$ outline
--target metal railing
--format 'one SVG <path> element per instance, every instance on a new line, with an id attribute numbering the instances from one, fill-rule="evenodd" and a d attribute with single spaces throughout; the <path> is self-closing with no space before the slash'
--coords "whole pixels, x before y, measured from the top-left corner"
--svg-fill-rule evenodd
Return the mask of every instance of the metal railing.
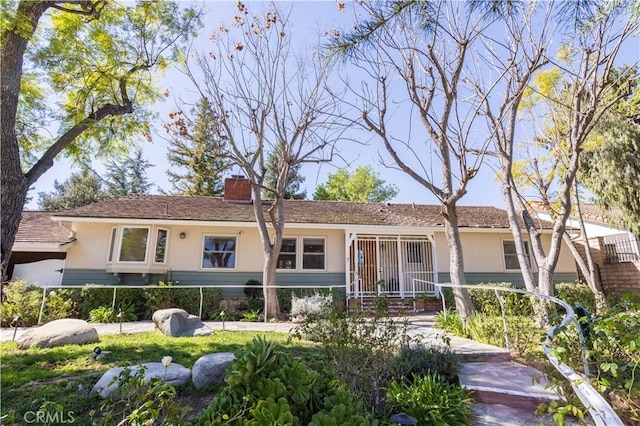
<path id="1" fill-rule="evenodd" d="M 638 240 L 630 238 L 626 239 L 621 239 L 617 238 L 613 239 L 606 238 L 603 245 L 604 253 L 604 263 L 619 263 L 636 261 L 640 260 L 640 253 Z"/>
<path id="2" fill-rule="evenodd" d="M 493 290 L 500 303 L 503 320 L 505 340 L 508 346 L 508 328 L 504 306 L 504 301 L 498 292 L 510 292 L 524 294 L 550 301 L 565 309 L 566 314 L 560 324 L 550 327 L 545 333 L 545 339 L 542 346 L 548 360 L 559 373 L 570 383 L 576 394 L 586 408 L 596 426 L 625 426 L 617 414 L 601 394 L 595 390 L 588 379 L 589 371 L 586 354 L 586 349 L 581 328 L 575 316 L 573 308 L 569 304 L 558 298 L 520 289 L 491 286 L 473 285 L 458 286 L 450 283 L 432 283 L 442 298 L 443 308 L 446 312 L 446 301 L 441 287 L 461 287 L 469 289 Z M 569 366 L 558 359 L 551 348 L 551 340 L 558 330 L 562 329 L 572 323 L 576 325 L 582 351 L 584 366 L 584 376 L 576 372 Z"/>
<path id="3" fill-rule="evenodd" d="M 42 286 L 42 300 L 38 318 L 38 325 L 40 325 L 46 303 L 46 295 L 49 290 L 62 290 L 105 289 L 113 288 L 112 307 L 115 310 L 118 289 L 130 289 L 134 288 L 143 289 L 161 289 L 170 290 L 195 288 L 199 289 L 200 298 L 199 305 L 199 317 L 202 318 L 203 312 L 203 289 L 218 288 L 222 289 L 253 288 L 300 289 L 322 289 L 337 290 L 341 288 L 346 288 L 346 285 L 319 285 L 297 286 L 282 285 L 278 286 L 248 285 L 243 284 L 235 285 L 220 285 L 213 284 L 209 285 L 148 285 L 98 285 L 76 286 Z M 265 310 L 266 312 L 268 302 L 265 298 Z M 266 314 L 264 320 L 267 321 Z"/>

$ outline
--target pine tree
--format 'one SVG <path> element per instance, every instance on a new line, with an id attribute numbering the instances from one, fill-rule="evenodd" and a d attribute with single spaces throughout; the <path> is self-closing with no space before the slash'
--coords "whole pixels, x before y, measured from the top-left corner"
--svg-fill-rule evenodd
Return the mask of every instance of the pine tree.
<path id="1" fill-rule="evenodd" d="M 297 164 L 289 169 L 287 180 L 287 184 L 284 196 L 284 199 L 290 199 L 299 200 L 306 199 L 307 194 L 306 190 L 301 191 L 301 186 L 306 178 L 300 174 L 300 171 L 302 164 Z M 277 173 L 280 168 L 278 165 L 278 156 L 272 153 L 268 158 L 267 165 L 267 169 L 264 181 L 264 186 L 267 188 L 276 188 L 277 184 Z M 270 198 L 269 191 L 263 191 L 264 197 L 268 199 Z"/>
<path id="2" fill-rule="evenodd" d="M 132 157 L 129 157 L 120 163 L 110 162 L 107 167 L 107 175 L 105 180 L 106 186 L 106 191 L 110 197 L 116 198 L 130 194 L 144 194 L 149 193 L 152 186 L 146 174 L 146 170 L 153 165 L 150 162 L 142 157 L 142 152 L 139 148 Z"/>
<path id="3" fill-rule="evenodd" d="M 168 157 L 168 162 L 176 168 L 166 171 L 176 193 L 187 195 L 222 196 L 224 188 L 223 175 L 230 166 L 230 162 L 223 156 L 225 144 L 220 136 L 218 120 L 206 98 L 202 98 L 191 111 L 192 120 L 184 116 L 181 111 L 173 112 L 170 116 L 173 121 L 164 127 L 171 136 Z"/>

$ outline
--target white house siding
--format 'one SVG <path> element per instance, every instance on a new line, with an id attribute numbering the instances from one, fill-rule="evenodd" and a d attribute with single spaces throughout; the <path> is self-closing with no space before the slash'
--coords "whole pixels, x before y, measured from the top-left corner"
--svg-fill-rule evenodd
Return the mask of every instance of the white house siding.
<path id="1" fill-rule="evenodd" d="M 489 273 L 510 274 L 519 271 L 507 270 L 505 267 L 502 240 L 514 241 L 511 232 L 498 233 L 483 231 L 469 231 L 463 230 L 460 234 L 463 249 L 465 272 L 470 273 Z M 449 271 L 449 253 L 445 233 L 436 231 L 435 236 L 438 261 L 438 272 L 445 273 Z M 572 255 L 563 243 L 556 270 L 557 273 L 576 274 L 576 267 Z M 543 235 L 542 240 L 547 248 L 550 243 L 550 235 Z"/>
<path id="2" fill-rule="evenodd" d="M 126 272 L 137 273 L 145 271 L 152 273 L 162 273 L 169 270 L 178 271 L 229 272 L 261 272 L 264 260 L 262 245 L 257 228 L 248 226 L 244 227 L 220 227 L 172 225 L 150 225 L 150 239 L 146 263 L 118 263 L 118 243 L 116 243 L 112 264 L 107 262 L 111 231 L 115 224 L 78 222 L 74 224 L 78 242 L 68 251 L 66 269 L 94 269 L 111 272 Z M 237 237 L 236 264 L 235 269 L 215 270 L 202 268 L 203 239 L 205 235 L 233 236 Z M 321 272 L 333 273 L 337 272 L 344 273 L 344 233 L 340 230 L 318 230 L 285 228 L 285 237 L 316 237 L 325 239 L 325 260 L 326 270 Z M 163 264 L 153 263 L 153 257 L 156 232 L 158 228 L 168 229 L 167 262 Z M 122 226 L 141 226 L 143 225 L 130 225 L 124 222 L 118 225 L 116 242 L 119 240 Z M 184 239 L 179 239 L 182 232 L 186 233 Z"/>

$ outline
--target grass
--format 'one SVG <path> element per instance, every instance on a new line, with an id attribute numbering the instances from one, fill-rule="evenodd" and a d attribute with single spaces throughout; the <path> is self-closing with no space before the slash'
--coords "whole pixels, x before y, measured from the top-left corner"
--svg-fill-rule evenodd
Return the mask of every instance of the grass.
<path id="1" fill-rule="evenodd" d="M 8 415 L 1 424 L 22 424 L 24 414 L 29 411 L 36 411 L 45 403 L 59 403 L 65 412 L 74 411 L 74 425 L 92 425 L 88 413 L 99 406 L 100 398 L 88 392 L 102 373 L 113 367 L 160 361 L 163 356 L 170 355 L 175 363 L 191 368 L 197 359 L 205 354 L 219 352 L 235 352 L 257 335 L 266 335 L 294 357 L 302 360 L 311 366 L 320 354 L 311 343 L 292 338 L 290 334 L 271 332 L 217 331 L 213 336 L 170 338 L 158 332 L 102 335 L 98 344 L 72 345 L 54 348 L 18 350 L 15 342 L 7 342 L 0 344 L 2 374 L 0 381 L 2 391 L 1 408 L 2 415 Z M 214 389 L 196 390 L 190 385 L 179 389 L 183 404 L 194 407 L 194 412 L 206 406 L 213 396 Z M 95 345 L 111 353 L 105 357 L 95 361 L 91 357 Z"/>

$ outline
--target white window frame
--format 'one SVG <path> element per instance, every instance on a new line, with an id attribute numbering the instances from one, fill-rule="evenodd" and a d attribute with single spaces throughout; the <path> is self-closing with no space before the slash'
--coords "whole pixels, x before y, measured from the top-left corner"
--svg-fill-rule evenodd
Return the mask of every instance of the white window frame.
<path id="1" fill-rule="evenodd" d="M 519 262 L 517 258 L 517 252 L 514 254 L 510 254 L 510 256 L 516 256 L 516 260 L 518 263 L 518 268 L 516 269 L 507 268 L 506 254 L 505 249 L 505 242 L 511 243 L 515 246 L 516 243 L 515 240 L 506 239 L 502 239 L 501 241 L 502 261 L 503 267 L 505 271 L 521 271 L 521 266 L 520 268 Z M 533 261 L 531 254 L 531 249 L 529 245 L 529 241 L 525 240 L 524 242 L 526 253 L 529 259 L 530 265 L 531 263 L 532 270 L 535 269 L 535 264 Z"/>
<path id="2" fill-rule="evenodd" d="M 230 235 L 210 234 L 206 233 L 202 235 L 202 242 L 200 254 L 200 269 L 203 271 L 232 271 L 238 269 L 239 240 L 238 235 Z M 205 249 L 205 240 L 207 237 L 220 238 L 233 238 L 235 241 L 235 249 L 234 253 L 235 255 L 234 264 L 233 268 L 229 267 L 204 267 L 203 264 Z"/>
<path id="3" fill-rule="evenodd" d="M 300 237 L 283 237 L 283 243 L 285 239 L 286 240 L 295 240 L 295 252 L 286 252 L 283 254 L 291 254 L 295 255 L 295 263 L 292 268 L 278 268 L 278 266 L 276 263 L 276 270 L 283 273 L 290 272 L 296 272 L 301 269 L 299 264 L 300 260 L 299 252 L 298 252 L 300 245 Z M 279 256 L 284 253 L 281 251 L 278 256 L 279 259 Z"/>
<path id="4" fill-rule="evenodd" d="M 300 260 L 299 259 L 300 265 L 300 271 L 327 271 L 327 246 L 326 237 L 322 236 L 300 236 L 301 242 L 299 246 L 301 251 Z M 305 254 L 304 249 L 304 239 L 314 239 L 323 240 L 323 269 L 316 269 L 304 268 L 304 258 Z M 318 254 L 316 253 L 308 253 L 311 255 Z"/>
<path id="5" fill-rule="evenodd" d="M 149 248 L 152 238 L 150 238 L 151 230 L 150 226 L 124 225 L 123 225 L 121 227 L 119 243 L 118 250 L 118 263 L 125 264 L 146 264 L 148 261 Z M 121 260 L 122 249 L 122 245 L 124 238 L 124 231 L 126 228 L 143 229 L 147 229 L 147 239 L 145 249 L 145 257 L 143 261 L 125 261 Z"/>
<path id="6" fill-rule="evenodd" d="M 169 242 L 170 235 L 170 231 L 168 228 L 160 227 L 155 227 L 155 238 L 153 248 L 154 246 L 153 257 L 153 264 L 166 264 L 167 262 Z M 165 244 L 164 259 L 160 262 L 156 261 L 156 254 L 159 240 L 158 235 L 160 231 L 166 231 Z"/>
<path id="7" fill-rule="evenodd" d="M 113 264 L 116 253 L 117 228 L 119 227 L 115 226 L 111 228 L 109 247 L 108 245 L 107 262 L 109 264 Z"/>

